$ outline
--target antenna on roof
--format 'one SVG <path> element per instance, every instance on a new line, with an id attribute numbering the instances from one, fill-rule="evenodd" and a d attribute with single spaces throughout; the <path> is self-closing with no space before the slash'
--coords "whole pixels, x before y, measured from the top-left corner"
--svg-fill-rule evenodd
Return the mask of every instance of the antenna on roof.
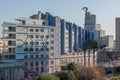
<path id="1" fill-rule="evenodd" d="M 87 7 L 83 7 L 82 10 L 84 10 L 86 13 L 88 10 L 88 8 Z"/>

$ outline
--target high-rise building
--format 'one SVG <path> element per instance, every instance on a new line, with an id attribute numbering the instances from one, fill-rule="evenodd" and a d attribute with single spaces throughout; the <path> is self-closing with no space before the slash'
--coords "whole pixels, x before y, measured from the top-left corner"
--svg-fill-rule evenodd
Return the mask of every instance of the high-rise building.
<path id="1" fill-rule="evenodd" d="M 83 9 L 85 12 L 85 20 L 84 29 L 94 33 L 94 40 L 96 40 L 98 44 L 99 47 L 103 45 L 106 45 L 107 48 L 113 48 L 113 36 L 105 35 L 105 30 L 101 29 L 101 24 L 96 24 L 96 15 L 95 14 L 91 14 L 91 12 L 88 12 L 88 8 L 86 7 L 83 8 Z M 108 41 L 107 42 L 107 40 L 108 40 Z M 110 43 L 110 44 L 109 45 L 109 43 Z"/>
<path id="2" fill-rule="evenodd" d="M 119 52 L 120 52 L 120 17 L 117 17 L 115 20 L 116 28 L 116 32 L 115 30 L 116 34 L 116 51 Z"/>
<path id="3" fill-rule="evenodd" d="M 91 12 L 86 12 L 85 15 L 85 20 L 84 29 L 88 30 L 89 31 L 94 32 L 96 24 L 96 15 L 89 13 Z"/>
<path id="4" fill-rule="evenodd" d="M 20 18 L 15 20 L 17 20 L 19 24 L 16 24 L 5 22 L 2 24 L 3 28 L 3 35 L 2 40 L 4 40 L 8 41 L 8 46 L 5 46 L 8 48 L 8 52 L 6 53 L 5 54 L 3 50 L 2 53 L 3 57 L 3 61 L 6 61 L 11 62 L 9 61 L 16 62 L 20 62 L 24 64 L 28 71 L 24 71 L 24 77 L 28 77 L 32 76 L 32 72 L 33 73 L 35 73 L 39 74 L 43 72 L 54 73 L 56 70 L 56 61 L 62 62 L 60 61 L 63 60 L 68 60 L 64 63 L 67 64 L 72 57 L 73 56 L 74 56 L 74 61 L 75 63 L 77 59 L 82 60 L 78 62 L 80 63 L 83 64 L 83 56 L 82 54 L 82 58 L 80 54 L 78 54 L 78 58 L 76 55 L 69 56 L 70 57 L 66 59 L 65 56 L 73 54 L 74 52 L 80 50 L 82 46 L 82 43 L 90 39 L 94 39 L 94 33 L 84 29 L 77 25 L 70 22 L 66 22 L 65 20 L 60 18 L 56 16 L 53 16 L 49 13 L 48 12 L 44 14 L 39 11 L 38 14 L 36 14 L 29 17 L 31 18 Z M 60 65 L 61 63 L 58 65 L 58 69 L 62 67 L 64 65 Z M 28 73 L 29 72 L 31 73 L 29 76 Z M 92 56 L 91 59 L 89 60 L 92 60 Z"/>

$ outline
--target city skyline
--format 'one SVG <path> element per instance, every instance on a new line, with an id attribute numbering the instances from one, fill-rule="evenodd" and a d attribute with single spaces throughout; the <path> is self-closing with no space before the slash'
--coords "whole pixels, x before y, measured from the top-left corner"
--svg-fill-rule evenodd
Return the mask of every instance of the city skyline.
<path id="1" fill-rule="evenodd" d="M 101 0 L 96 1 L 92 0 L 84 0 L 78 1 L 80 0 L 72 1 L 66 0 L 65 2 L 64 0 L 58 1 L 53 0 L 49 1 L 48 0 L 44 1 L 40 0 L 30 1 L 28 3 L 28 0 L 24 1 L 23 0 L 19 1 L 13 0 L 9 1 L 3 0 L 5 1 L 0 1 L 0 6 L 1 4 L 0 10 L 1 12 L 0 19 L 1 17 L 0 22 L 1 23 L 5 21 L 8 21 L 15 22 L 14 19 L 20 17 L 27 17 L 28 19 L 29 15 L 30 15 L 36 12 L 36 11 L 49 12 L 54 15 L 58 16 L 66 20 L 67 21 L 73 22 L 82 27 L 84 26 L 84 11 L 81 9 L 85 6 L 89 8 L 88 12 L 89 11 L 97 16 L 97 23 L 102 25 L 102 28 L 105 29 L 106 33 L 106 34 L 110 35 L 114 35 L 114 39 L 115 37 L 115 18 L 120 16 L 120 11 L 118 11 L 119 3 L 120 1 L 118 0 L 115 1 L 111 0 L 107 1 Z"/>

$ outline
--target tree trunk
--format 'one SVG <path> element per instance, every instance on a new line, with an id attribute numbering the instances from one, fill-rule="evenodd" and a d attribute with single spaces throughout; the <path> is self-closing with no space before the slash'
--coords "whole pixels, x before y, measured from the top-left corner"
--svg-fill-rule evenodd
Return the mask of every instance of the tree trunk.
<path id="1" fill-rule="evenodd" d="M 89 48 L 88 55 L 88 65 L 90 68 L 90 50 Z"/>
<path id="2" fill-rule="evenodd" d="M 93 49 L 93 66 L 95 66 L 95 49 Z"/>
<path id="3" fill-rule="evenodd" d="M 84 65 L 86 68 L 86 51 L 84 51 Z"/>

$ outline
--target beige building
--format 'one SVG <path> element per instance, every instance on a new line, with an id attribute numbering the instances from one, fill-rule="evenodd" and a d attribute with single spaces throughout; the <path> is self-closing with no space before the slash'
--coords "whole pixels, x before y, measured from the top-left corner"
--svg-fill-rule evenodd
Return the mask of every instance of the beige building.
<path id="1" fill-rule="evenodd" d="M 8 46 L 8 41 L 0 39 L 0 53 L 5 52 L 9 51 L 7 50 L 9 49 L 5 47 Z"/>
<path id="2" fill-rule="evenodd" d="M 120 52 L 120 17 L 117 17 L 115 21 L 116 27 L 116 32 L 115 30 L 116 34 L 116 51 L 119 52 Z"/>
<path id="3" fill-rule="evenodd" d="M 60 57 L 56 58 L 51 58 L 49 61 L 49 73 L 53 73 L 54 72 L 59 71 L 64 68 L 67 64 L 71 62 L 75 62 L 75 63 L 80 65 L 83 66 L 84 66 L 84 53 L 83 52 L 80 52 L 76 53 L 72 53 L 68 55 L 64 55 Z M 93 53 L 91 50 L 90 55 L 90 66 L 93 66 Z M 88 52 L 86 52 L 86 65 L 88 68 L 89 64 L 89 59 Z M 95 54 L 95 65 L 97 65 L 97 51 Z"/>

